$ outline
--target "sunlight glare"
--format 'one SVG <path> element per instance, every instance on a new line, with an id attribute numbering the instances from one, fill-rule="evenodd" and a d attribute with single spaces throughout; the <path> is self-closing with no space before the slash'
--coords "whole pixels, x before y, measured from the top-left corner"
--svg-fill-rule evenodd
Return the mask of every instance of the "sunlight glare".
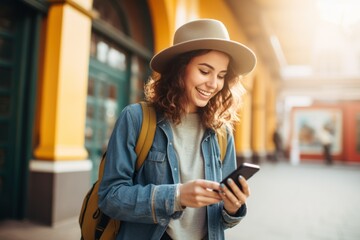
<path id="1" fill-rule="evenodd" d="M 360 9 L 360 1 L 356 0 L 318 0 L 317 3 L 321 18 L 325 21 L 330 22 L 342 27 L 347 28 L 356 23 L 360 22 L 360 17 L 359 13 Z"/>

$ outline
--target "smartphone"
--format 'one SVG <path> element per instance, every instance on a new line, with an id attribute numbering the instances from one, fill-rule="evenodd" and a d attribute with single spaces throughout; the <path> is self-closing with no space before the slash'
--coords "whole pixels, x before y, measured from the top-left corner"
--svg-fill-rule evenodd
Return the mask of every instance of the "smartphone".
<path id="1" fill-rule="evenodd" d="M 235 182 L 240 189 L 241 191 L 242 189 L 242 187 L 238 180 L 239 174 L 247 180 L 253 176 L 254 174 L 260 170 L 260 166 L 255 164 L 247 163 L 242 163 L 238 168 L 231 173 L 225 178 L 220 182 L 224 184 L 229 188 L 227 189 L 231 190 L 231 188 L 227 183 L 227 179 L 230 178 Z"/>

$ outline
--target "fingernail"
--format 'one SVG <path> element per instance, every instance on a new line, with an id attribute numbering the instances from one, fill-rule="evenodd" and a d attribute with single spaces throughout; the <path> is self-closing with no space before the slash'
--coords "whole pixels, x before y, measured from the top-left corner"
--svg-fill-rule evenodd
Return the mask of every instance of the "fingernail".
<path id="1" fill-rule="evenodd" d="M 220 186 L 221 188 L 225 188 L 225 184 L 221 183 Z"/>
<path id="2" fill-rule="evenodd" d="M 228 178 L 227 181 L 229 183 L 233 182 L 232 181 L 232 179 Z"/>
<path id="3" fill-rule="evenodd" d="M 240 174 L 238 178 L 239 180 L 239 181 L 243 178 Z"/>

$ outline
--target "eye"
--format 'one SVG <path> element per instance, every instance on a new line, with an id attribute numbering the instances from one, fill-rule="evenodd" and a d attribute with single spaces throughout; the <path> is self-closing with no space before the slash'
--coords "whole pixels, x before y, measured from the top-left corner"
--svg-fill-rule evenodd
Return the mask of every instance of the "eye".
<path id="1" fill-rule="evenodd" d="M 225 79 L 226 75 L 227 74 L 223 75 L 218 75 L 218 78 L 222 80 Z"/>
<path id="2" fill-rule="evenodd" d="M 200 73 L 204 75 L 210 74 L 208 73 L 210 72 L 202 69 L 199 69 Z"/>

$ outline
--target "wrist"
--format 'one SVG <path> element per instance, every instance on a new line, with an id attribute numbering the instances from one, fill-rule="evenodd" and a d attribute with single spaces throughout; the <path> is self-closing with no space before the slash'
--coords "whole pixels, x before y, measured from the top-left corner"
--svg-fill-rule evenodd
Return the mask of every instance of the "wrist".
<path id="1" fill-rule="evenodd" d="M 238 209 L 234 211 L 230 211 L 228 210 L 224 207 L 225 212 L 229 215 L 232 216 L 236 215 L 236 214 L 238 211 Z"/>
<path id="2" fill-rule="evenodd" d="M 223 209 L 229 216 L 234 217 L 245 216 L 247 211 L 247 209 L 246 204 L 242 204 L 240 208 L 236 211 L 234 212 L 230 212 L 224 207 Z"/>
<path id="3" fill-rule="evenodd" d="M 185 209 L 187 207 L 182 206 L 181 203 L 181 195 L 180 188 L 181 184 L 177 184 L 176 186 L 175 201 L 175 208 L 177 211 L 181 211 Z"/>

